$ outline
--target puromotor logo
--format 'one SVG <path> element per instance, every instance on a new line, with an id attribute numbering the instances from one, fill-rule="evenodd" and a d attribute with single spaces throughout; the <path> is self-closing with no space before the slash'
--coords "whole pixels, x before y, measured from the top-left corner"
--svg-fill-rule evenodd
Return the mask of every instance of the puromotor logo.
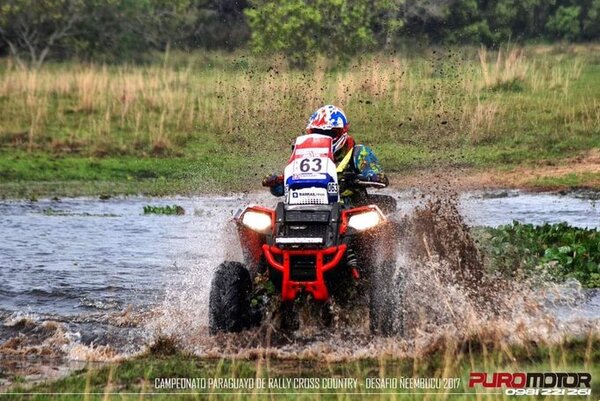
<path id="1" fill-rule="evenodd" d="M 518 373 L 498 372 L 490 374 L 483 372 L 471 372 L 469 379 L 469 387 L 473 388 L 477 386 L 481 386 L 485 388 L 505 388 L 505 395 L 563 395 L 586 396 L 591 395 L 591 383 L 592 377 L 590 373 L 571 372 L 529 373 Z"/>

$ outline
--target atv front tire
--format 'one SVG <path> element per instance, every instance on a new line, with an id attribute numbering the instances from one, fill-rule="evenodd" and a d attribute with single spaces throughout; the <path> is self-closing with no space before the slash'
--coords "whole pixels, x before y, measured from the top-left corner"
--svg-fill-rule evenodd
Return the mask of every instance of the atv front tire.
<path id="1" fill-rule="evenodd" d="M 242 263 L 227 261 L 218 266 L 216 270 L 212 281 L 209 302 L 209 333 L 214 334 L 221 332 L 238 332 L 251 326 L 250 300 L 249 300 L 252 288 L 252 284 L 249 272 Z"/>

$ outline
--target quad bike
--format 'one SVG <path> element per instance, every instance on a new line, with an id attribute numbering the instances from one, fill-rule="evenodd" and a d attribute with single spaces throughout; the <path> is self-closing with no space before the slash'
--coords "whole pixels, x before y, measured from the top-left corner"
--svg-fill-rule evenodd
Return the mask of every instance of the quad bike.
<path id="1" fill-rule="evenodd" d="M 395 209 L 395 199 L 382 195 L 364 198 L 375 203 L 347 206 L 340 199 L 340 184 L 333 157 L 331 137 L 312 134 L 298 137 L 288 164 L 284 171 L 285 199 L 277 204 L 275 209 L 252 205 L 238 212 L 234 218 L 245 262 L 226 261 L 216 269 L 211 285 L 209 311 L 209 330 L 212 335 L 221 332 L 236 332 L 259 324 L 264 316 L 264 305 L 256 301 L 256 281 L 266 281 L 273 290 L 273 296 L 279 297 L 282 317 L 291 315 L 295 302 L 313 302 L 323 306 L 334 300 L 339 304 L 347 304 L 350 297 L 365 294 L 369 306 L 370 328 L 372 332 L 387 335 L 398 333 L 401 329 L 397 317 L 397 294 L 389 294 L 398 290 L 398 278 L 394 271 L 395 261 L 394 226 L 381 211 Z M 352 179 L 354 187 L 382 186 L 377 183 L 344 176 L 342 180 Z M 281 325 L 292 329 L 294 324 L 282 319 Z"/>

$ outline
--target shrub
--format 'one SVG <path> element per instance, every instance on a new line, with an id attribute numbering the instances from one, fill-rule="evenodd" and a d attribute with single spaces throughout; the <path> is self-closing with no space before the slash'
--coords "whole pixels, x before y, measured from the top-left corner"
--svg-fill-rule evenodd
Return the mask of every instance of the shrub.
<path id="1" fill-rule="evenodd" d="M 245 10 L 251 30 L 251 46 L 257 53 L 282 53 L 288 57 L 292 65 L 299 67 L 306 66 L 311 58 L 318 54 L 324 55 L 328 58 L 343 61 L 347 61 L 351 55 L 358 53 L 375 43 L 372 25 L 377 10 L 386 6 L 357 0 L 314 0 L 310 1 L 298 0 L 255 0 L 252 8 Z"/>

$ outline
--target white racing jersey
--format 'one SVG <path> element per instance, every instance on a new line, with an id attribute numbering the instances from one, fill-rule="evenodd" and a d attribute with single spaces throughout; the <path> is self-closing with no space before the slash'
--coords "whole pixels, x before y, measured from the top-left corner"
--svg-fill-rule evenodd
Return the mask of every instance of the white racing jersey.
<path id="1" fill-rule="evenodd" d="M 299 136 L 296 140 L 292 154 L 284 171 L 284 186 L 285 203 L 292 205 L 311 204 L 327 204 L 339 202 L 339 189 L 337 179 L 336 165 L 333 158 L 332 145 L 332 138 L 324 135 L 314 134 Z"/>

